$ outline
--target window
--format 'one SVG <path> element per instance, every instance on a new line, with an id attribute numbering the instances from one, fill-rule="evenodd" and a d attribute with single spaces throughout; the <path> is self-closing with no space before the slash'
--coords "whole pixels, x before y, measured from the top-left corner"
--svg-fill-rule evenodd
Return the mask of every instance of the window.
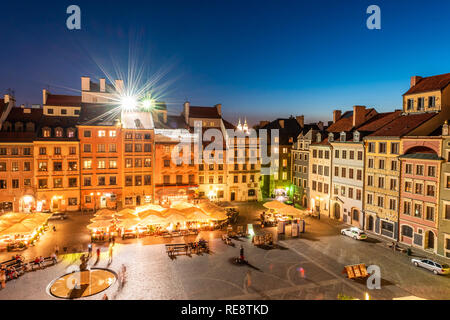
<path id="1" fill-rule="evenodd" d="M 109 179 L 109 184 L 111 185 L 115 185 L 117 184 L 117 180 L 116 176 L 110 176 Z"/>
<path id="2" fill-rule="evenodd" d="M 334 167 L 335 171 L 334 175 L 337 177 L 339 177 L 339 167 L 335 167 L 335 169 Z"/>
<path id="3" fill-rule="evenodd" d="M 77 162 L 75 161 L 69 161 L 68 164 L 68 170 L 70 171 L 74 171 L 78 170 L 77 166 Z"/>
<path id="4" fill-rule="evenodd" d="M 83 163 L 83 168 L 86 169 L 92 169 L 92 160 L 84 160 Z"/>
<path id="5" fill-rule="evenodd" d="M 339 156 L 339 150 L 335 150 L 335 158 L 337 158 L 338 160 Z"/>
<path id="6" fill-rule="evenodd" d="M 106 167 L 106 160 L 98 160 L 98 169 L 105 169 Z"/>
<path id="7" fill-rule="evenodd" d="M 31 171 L 31 162 L 24 162 L 24 166 L 23 170 L 26 171 Z"/>
<path id="8" fill-rule="evenodd" d="M 99 130 L 98 133 L 98 137 L 105 137 L 106 135 L 106 131 L 104 130 Z"/>
<path id="9" fill-rule="evenodd" d="M 435 96 L 431 96 L 429 97 L 428 98 L 428 108 L 434 108 L 436 105 L 436 98 Z"/>
<path id="10" fill-rule="evenodd" d="M 407 110 L 413 110 L 414 108 L 414 99 L 408 99 L 407 102 Z"/>
<path id="11" fill-rule="evenodd" d="M 353 179 L 354 177 L 354 169 L 350 168 L 349 169 L 349 179 Z"/>
<path id="12" fill-rule="evenodd" d="M 342 178 L 346 178 L 346 168 L 341 168 L 341 176 Z"/>
<path id="13" fill-rule="evenodd" d="M 7 149 L 5 148 L 0 148 L 0 155 L 7 155 Z"/>
<path id="14" fill-rule="evenodd" d="M 424 99 L 423 97 L 419 97 L 418 99 L 418 103 L 417 110 L 420 111 L 424 109 Z"/>
<path id="15" fill-rule="evenodd" d="M 116 144 L 109 144 L 109 152 L 117 152 L 117 148 Z"/>
<path id="16" fill-rule="evenodd" d="M 126 144 L 125 145 L 125 152 L 132 152 L 133 150 L 133 144 L 128 143 Z"/>
<path id="17" fill-rule="evenodd" d="M 18 162 L 12 162 L 11 171 L 15 172 L 19 171 L 19 166 Z"/>
<path id="18" fill-rule="evenodd" d="M 135 161 L 134 166 L 137 168 L 141 168 L 142 166 L 142 159 L 140 158 L 135 158 Z"/>
<path id="19" fill-rule="evenodd" d="M 422 165 L 417 165 L 416 168 L 416 175 L 421 175 L 421 177 L 424 173 L 424 166 Z"/>
<path id="20" fill-rule="evenodd" d="M 429 166 L 428 169 L 428 176 L 431 177 L 435 177 L 436 175 L 436 167 L 434 166 Z"/>
<path id="21" fill-rule="evenodd" d="M 84 144 L 83 147 L 83 151 L 87 153 L 90 153 L 91 151 L 91 144 Z"/>
<path id="22" fill-rule="evenodd" d="M 151 158 L 145 158 L 144 161 L 144 167 L 151 167 Z"/>
<path id="23" fill-rule="evenodd" d="M 385 167 L 385 161 L 382 159 L 380 159 L 379 162 L 379 169 L 384 169 Z"/>
<path id="24" fill-rule="evenodd" d="M 389 209 L 392 210 L 396 210 L 396 200 L 394 199 L 390 199 L 389 202 Z"/>
<path id="25" fill-rule="evenodd" d="M 164 167 L 170 167 L 170 160 L 169 159 L 165 159 L 164 162 Z"/>
<path id="26" fill-rule="evenodd" d="M 329 151 L 325 151 L 325 159 L 329 159 L 330 155 L 329 156 Z"/>
<path id="27" fill-rule="evenodd" d="M 68 198 L 68 202 L 69 206 L 73 206 L 77 205 L 77 198 L 75 198 L 71 197 L 73 198 Z"/>
<path id="28" fill-rule="evenodd" d="M 84 137 L 86 138 L 90 138 L 91 136 L 91 131 L 89 130 L 85 130 L 83 134 Z"/>
<path id="29" fill-rule="evenodd" d="M 109 168 L 112 169 L 116 169 L 117 167 L 117 161 L 115 160 L 109 160 Z"/>
<path id="30" fill-rule="evenodd" d="M 383 208 L 384 206 L 384 198 L 380 196 L 378 196 L 377 199 L 377 203 L 378 207 L 379 207 Z"/>
<path id="31" fill-rule="evenodd" d="M 12 179 L 12 188 L 15 189 L 19 188 L 19 180 L 17 179 Z"/>
<path id="32" fill-rule="evenodd" d="M 46 155 L 46 147 L 40 147 L 39 150 L 39 155 Z"/>
<path id="33" fill-rule="evenodd" d="M 114 130 L 110 130 L 109 133 L 109 137 L 116 137 L 116 131 Z"/>
<path id="34" fill-rule="evenodd" d="M 38 182 L 38 188 L 41 189 L 47 189 L 48 187 L 47 179 L 39 179 Z"/>
<path id="35" fill-rule="evenodd" d="M 412 182 L 408 181 L 406 181 L 405 184 L 405 192 L 412 192 Z"/>
<path id="36" fill-rule="evenodd" d="M 434 221 L 434 211 L 435 213 L 434 207 L 428 206 L 426 208 L 426 220 L 433 221 Z"/>
<path id="37" fill-rule="evenodd" d="M 92 201 L 92 197 L 90 196 L 85 196 L 85 203 L 91 203 Z"/>
<path id="38" fill-rule="evenodd" d="M 384 187 L 385 183 L 384 185 L 385 180 L 384 177 L 378 177 L 378 187 L 380 188 L 384 188 Z"/>
<path id="39" fill-rule="evenodd" d="M 97 147 L 97 152 L 102 153 L 106 152 L 106 145 L 104 144 L 98 144 Z"/>
<path id="40" fill-rule="evenodd" d="M 76 147 L 69 147 L 69 155 L 76 155 Z"/>
<path id="41" fill-rule="evenodd" d="M 369 186 L 373 186 L 373 176 L 369 175 L 367 177 L 367 185 Z"/>
<path id="42" fill-rule="evenodd" d="M 361 161 L 362 159 L 363 161 L 363 152 L 362 151 L 358 151 L 358 154 L 357 159 Z"/>
<path id="43" fill-rule="evenodd" d="M 135 152 L 142 152 L 142 144 L 135 144 Z"/>
<path id="44" fill-rule="evenodd" d="M 349 156 L 350 160 L 354 160 L 354 151 L 350 151 L 349 154 Z"/>
<path id="45" fill-rule="evenodd" d="M 31 179 L 24 179 L 24 186 L 29 187 L 31 186 Z"/>
<path id="46" fill-rule="evenodd" d="M 415 193 L 418 194 L 422 194 L 423 192 L 423 184 L 420 183 L 416 183 L 415 186 Z"/>
<path id="47" fill-rule="evenodd" d="M 391 154 L 399 154 L 399 143 L 391 143 Z"/>
<path id="48" fill-rule="evenodd" d="M 58 161 L 57 162 L 53 162 L 53 171 L 62 171 L 62 162 Z"/>
<path id="49" fill-rule="evenodd" d="M 151 175 L 144 175 L 144 185 L 151 185 Z"/>
<path id="50" fill-rule="evenodd" d="M 413 237 L 413 230 L 410 226 L 404 225 L 402 227 L 402 236 L 408 237 L 411 238 Z"/>
<path id="51" fill-rule="evenodd" d="M 144 143 L 144 152 L 148 152 L 147 153 L 152 151 L 151 144 L 146 143 L 145 145 Z"/>
<path id="52" fill-rule="evenodd" d="M 138 175 L 139 176 L 135 176 L 135 186 L 142 186 L 142 176 Z"/>
<path id="53" fill-rule="evenodd" d="M 446 220 L 450 220 L 450 204 L 445 204 L 445 213 L 444 217 Z"/>
<path id="54" fill-rule="evenodd" d="M 43 172 L 47 172 L 47 162 L 39 162 L 38 165 L 38 171 Z M 0 165 L 0 171 L 2 171 L 1 168 L 1 162 Z"/>
<path id="55" fill-rule="evenodd" d="M 344 150 L 342 152 L 342 159 L 346 159 L 347 157 L 347 152 L 348 151 Z"/>
<path id="56" fill-rule="evenodd" d="M 356 200 L 359 200 L 359 202 L 362 198 L 362 191 L 359 189 L 357 189 L 356 192 Z"/>
<path id="57" fill-rule="evenodd" d="M 412 164 L 406 164 L 405 169 L 405 173 L 408 174 L 412 174 Z"/>
<path id="58" fill-rule="evenodd" d="M 405 201 L 404 204 L 404 209 L 403 214 L 407 215 L 411 215 L 411 202 Z"/>
<path id="59" fill-rule="evenodd" d="M 358 210 L 354 209 L 353 211 L 353 215 L 352 216 L 354 221 L 359 221 L 359 214 Z"/>
<path id="60" fill-rule="evenodd" d="M 31 148 L 27 147 L 23 149 L 23 154 L 26 155 L 31 155 Z"/>
<path id="61" fill-rule="evenodd" d="M 15 147 L 11 149 L 11 155 L 18 155 L 19 154 L 18 149 L 19 148 L 15 148 Z"/>
<path id="62" fill-rule="evenodd" d="M 367 194 L 367 204 L 372 205 L 373 203 L 373 195 L 371 194 Z"/>
<path id="63" fill-rule="evenodd" d="M 397 171 L 397 162 L 396 160 L 392 160 L 391 163 L 391 170 L 393 171 Z"/>
<path id="64" fill-rule="evenodd" d="M 353 199 L 353 188 L 348 188 L 348 198 Z"/>
<path id="65" fill-rule="evenodd" d="M 362 171 L 363 170 L 359 169 L 357 171 L 357 180 L 361 181 L 362 179 Z"/>
<path id="66" fill-rule="evenodd" d="M 69 185 L 69 187 L 77 187 L 77 178 L 70 178 L 68 179 Z"/>
<path id="67" fill-rule="evenodd" d="M 125 185 L 128 186 L 132 186 L 133 184 L 133 176 L 126 176 L 125 179 Z"/>
<path id="68" fill-rule="evenodd" d="M 433 185 L 427 185 L 427 196 L 431 196 L 434 197 L 435 195 L 435 186 Z"/>
<path id="69" fill-rule="evenodd" d="M 415 204 L 414 205 L 414 215 L 415 217 L 419 217 L 419 219 L 422 215 L 422 205 L 417 203 Z"/>
<path id="70" fill-rule="evenodd" d="M 84 177 L 83 181 L 83 185 L 86 186 L 91 186 L 91 177 Z"/>
<path id="71" fill-rule="evenodd" d="M 374 159 L 373 158 L 369 158 L 368 161 L 368 168 L 374 168 Z"/>
<path id="72" fill-rule="evenodd" d="M 386 143 L 384 142 L 380 142 L 378 148 L 379 146 L 379 153 L 386 153 Z"/>

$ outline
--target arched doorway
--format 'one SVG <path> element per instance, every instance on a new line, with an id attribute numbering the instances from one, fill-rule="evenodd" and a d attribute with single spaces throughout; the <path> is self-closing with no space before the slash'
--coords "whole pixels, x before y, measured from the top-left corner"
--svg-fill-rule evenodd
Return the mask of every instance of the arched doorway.
<path id="1" fill-rule="evenodd" d="M 372 231 L 373 231 L 374 225 L 374 220 L 373 216 L 369 215 L 368 218 L 367 224 L 367 228 L 365 229 Z"/>
<path id="2" fill-rule="evenodd" d="M 306 195 L 304 196 L 303 197 L 302 202 L 302 206 L 305 208 L 307 208 L 307 199 Z"/>
<path id="3" fill-rule="evenodd" d="M 334 207 L 334 215 L 335 219 L 340 219 L 340 207 L 339 203 L 335 202 Z"/>
<path id="4" fill-rule="evenodd" d="M 425 235 L 425 249 L 430 249 L 434 250 L 435 246 L 435 236 L 433 232 L 431 231 L 427 231 Z"/>

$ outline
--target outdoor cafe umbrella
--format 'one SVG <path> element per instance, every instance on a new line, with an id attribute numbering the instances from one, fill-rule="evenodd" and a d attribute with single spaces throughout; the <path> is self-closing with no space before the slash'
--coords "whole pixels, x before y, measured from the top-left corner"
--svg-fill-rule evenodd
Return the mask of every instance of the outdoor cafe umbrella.
<path id="1" fill-rule="evenodd" d="M 179 215 L 185 217 L 185 215 L 183 211 L 172 208 L 170 208 L 163 211 L 162 211 L 160 215 L 164 218 L 171 215 Z"/>
<path id="2" fill-rule="evenodd" d="M 206 221 L 211 220 L 211 216 L 209 216 L 205 213 L 199 209 L 196 210 L 186 214 L 186 217 L 188 221 Z"/>
<path id="3" fill-rule="evenodd" d="M 139 224 L 139 220 L 137 219 L 125 219 L 127 220 L 120 221 L 117 223 L 117 227 L 121 227 L 127 230 L 127 229 L 131 229 Z"/>
<path id="4" fill-rule="evenodd" d="M 171 205 L 171 209 L 172 208 L 180 210 L 184 210 L 185 209 L 194 207 L 194 205 L 190 203 L 186 202 L 182 202 L 184 201 L 180 202 L 177 202 Z"/>
<path id="5" fill-rule="evenodd" d="M 149 210 L 161 211 L 165 210 L 162 206 L 154 204 L 147 204 L 143 206 L 141 206 L 136 208 L 136 212 L 139 212 Z"/>
<path id="6" fill-rule="evenodd" d="M 265 202 L 263 206 L 269 209 L 272 209 L 277 210 L 282 209 L 288 206 L 277 200 L 272 200 L 274 201 Z"/>
<path id="7" fill-rule="evenodd" d="M 211 215 L 216 214 L 222 214 L 226 216 L 226 210 L 210 202 L 202 202 L 204 203 L 200 203 L 199 206 L 205 213 L 211 216 Z"/>
<path id="8" fill-rule="evenodd" d="M 149 209 L 146 210 L 141 212 L 138 212 L 138 217 L 141 219 L 145 219 L 147 216 L 152 215 L 156 216 L 160 216 L 160 212 L 155 210 Z"/>
<path id="9" fill-rule="evenodd" d="M 135 214 L 129 212 L 125 212 L 121 211 L 115 215 L 115 218 L 119 220 L 134 219 L 138 219 L 139 217 Z"/>
<path id="10" fill-rule="evenodd" d="M 20 213 L 9 213 L 2 215 L 0 218 L 1 221 L 5 221 L 10 223 L 12 224 L 20 222 L 28 216 L 29 216 L 28 214 Z"/>
<path id="11" fill-rule="evenodd" d="M 109 220 L 99 220 L 101 221 L 96 221 L 92 223 L 87 226 L 88 229 L 102 229 L 110 227 L 112 224 L 113 223 Z"/>
<path id="12" fill-rule="evenodd" d="M 211 214 L 210 217 L 213 220 L 219 220 L 219 221 L 227 219 L 228 217 L 225 213 L 221 212 L 215 212 Z"/>
<path id="13" fill-rule="evenodd" d="M 185 222 L 187 221 L 185 216 L 181 214 L 175 213 L 173 213 L 168 216 L 164 218 L 165 222 L 168 224 L 174 223 L 173 224 Z"/>
<path id="14" fill-rule="evenodd" d="M 278 209 L 278 212 L 284 215 L 289 215 L 298 217 L 303 216 L 306 214 L 302 211 L 292 206 L 286 205 L 286 207 L 284 208 Z"/>
<path id="15" fill-rule="evenodd" d="M 159 217 L 161 216 L 155 215 L 148 215 L 139 222 L 139 225 L 146 226 L 152 225 L 156 225 L 167 224 L 166 219 Z"/>
<path id="16" fill-rule="evenodd" d="M 35 229 L 35 227 L 25 225 L 21 223 L 17 223 L 4 230 L 0 233 L 1 236 L 6 235 L 24 234 L 28 234 L 32 233 Z"/>
<path id="17" fill-rule="evenodd" d="M 113 216 L 115 212 L 113 210 L 104 208 L 99 210 L 95 213 L 95 216 Z"/>

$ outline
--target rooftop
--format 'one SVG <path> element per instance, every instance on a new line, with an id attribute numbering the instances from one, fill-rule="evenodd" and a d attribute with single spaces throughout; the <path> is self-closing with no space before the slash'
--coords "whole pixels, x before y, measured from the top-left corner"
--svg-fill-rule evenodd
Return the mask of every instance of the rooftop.
<path id="1" fill-rule="evenodd" d="M 407 134 L 425 122 L 437 115 L 436 113 L 422 113 L 420 114 L 404 114 L 398 117 L 381 128 L 373 133 L 369 134 L 369 136 L 388 137 L 400 137 Z"/>
<path id="2" fill-rule="evenodd" d="M 431 91 L 435 91 L 444 89 L 450 82 L 450 73 L 446 73 L 448 74 L 434 75 L 436 76 L 425 77 L 419 80 L 416 84 L 407 91 L 404 95 L 406 95 Z"/>
<path id="3" fill-rule="evenodd" d="M 46 105 L 51 106 L 67 106 L 80 107 L 81 105 L 81 96 L 63 95 L 54 95 L 49 93 L 47 96 Z"/>

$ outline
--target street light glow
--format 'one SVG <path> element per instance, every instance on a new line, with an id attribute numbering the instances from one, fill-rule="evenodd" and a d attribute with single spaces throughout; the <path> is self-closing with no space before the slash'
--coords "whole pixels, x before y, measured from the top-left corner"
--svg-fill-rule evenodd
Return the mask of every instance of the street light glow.
<path id="1" fill-rule="evenodd" d="M 121 106 L 124 110 L 129 111 L 134 110 L 137 106 L 137 101 L 135 97 L 131 96 L 125 96 L 121 98 Z"/>
<path id="2" fill-rule="evenodd" d="M 148 98 L 144 100 L 143 100 L 142 104 L 145 110 L 150 110 L 152 107 L 153 109 L 154 103 L 153 99 Z"/>

